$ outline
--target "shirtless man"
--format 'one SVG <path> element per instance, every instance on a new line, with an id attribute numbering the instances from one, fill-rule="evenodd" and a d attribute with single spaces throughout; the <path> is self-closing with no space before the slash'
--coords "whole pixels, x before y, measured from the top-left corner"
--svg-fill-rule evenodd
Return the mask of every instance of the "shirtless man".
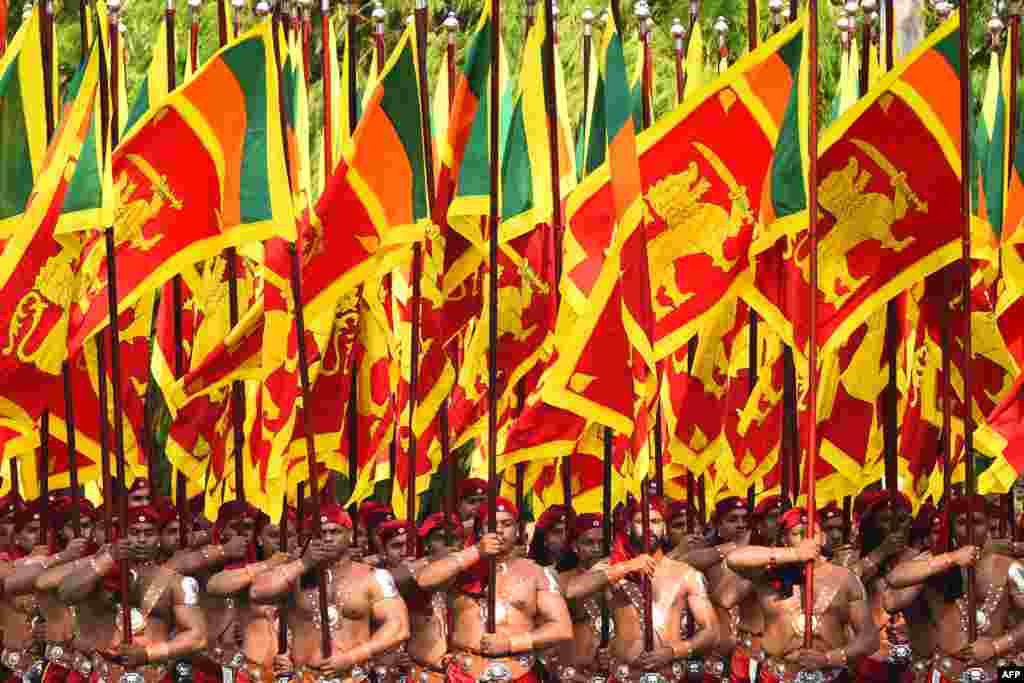
<path id="1" fill-rule="evenodd" d="M 462 522 L 466 537 L 472 533 L 476 518 L 480 509 L 487 500 L 487 482 L 478 478 L 468 478 L 459 483 L 457 513 Z"/>
<path id="2" fill-rule="evenodd" d="M 257 604 L 278 604 L 291 631 L 291 662 L 303 679 L 311 683 L 321 676 L 350 682 L 365 680 L 367 663 L 380 654 L 392 649 L 409 637 L 408 612 L 389 572 L 351 561 L 349 557 L 353 526 L 350 517 L 338 504 L 321 504 L 320 513 L 321 536 L 311 540 L 302 556 L 255 577 L 250 590 L 250 599 Z M 326 658 L 321 651 L 321 620 L 318 602 L 318 590 L 314 570 L 324 571 L 328 600 L 328 628 L 332 647 Z M 302 579 L 296 592 L 295 583 Z"/>
<path id="3" fill-rule="evenodd" d="M 572 683 L 590 683 L 596 678 L 606 678 L 610 663 L 606 642 L 602 644 L 603 626 L 602 597 L 608 587 L 616 584 L 633 572 L 653 574 L 658 564 L 650 555 L 643 555 L 610 567 L 606 557 L 603 561 L 603 515 L 588 512 L 575 518 L 569 550 L 563 562 L 563 570 L 559 575 L 559 582 L 566 597 L 575 636 L 544 656 L 545 669 L 554 680 Z M 613 634 L 613 622 L 609 611 L 609 640 Z"/>
<path id="4" fill-rule="evenodd" d="M 199 587 L 195 579 L 178 573 L 158 563 L 160 543 L 159 528 L 161 517 L 152 507 L 129 508 L 125 538 L 102 551 L 62 580 L 59 591 L 60 599 L 68 604 L 78 606 L 91 617 L 79 626 L 97 643 L 99 676 L 109 681 L 119 681 L 125 671 L 139 671 L 148 683 L 171 680 L 168 664 L 204 649 L 207 642 L 206 620 L 199 606 Z M 127 643 L 119 600 L 119 561 L 123 556 L 129 573 L 127 601 L 130 607 L 131 644 Z"/>
<path id="5" fill-rule="evenodd" d="M 16 514 L 26 505 L 16 493 L 10 493 L 0 498 L 0 553 L 7 552 L 14 543 L 15 523 Z"/>
<path id="6" fill-rule="evenodd" d="M 254 604 L 249 597 L 249 590 L 256 577 L 265 572 L 275 570 L 291 560 L 282 544 L 280 525 L 271 523 L 264 515 L 257 529 L 257 541 L 259 553 L 265 559 L 238 567 L 227 568 L 211 577 L 207 583 L 207 592 L 212 596 L 234 601 L 234 605 L 241 643 L 241 653 L 244 660 L 239 666 L 231 666 L 229 675 L 239 683 L 272 683 L 274 658 L 278 651 L 278 638 L 279 630 L 278 611 L 276 606 Z M 291 538 L 295 537 L 297 518 L 294 509 L 289 508 L 286 514 Z"/>
<path id="7" fill-rule="evenodd" d="M 668 537 L 670 549 L 675 552 L 684 553 L 694 549 L 705 547 L 706 543 L 699 525 L 696 521 L 696 512 L 688 501 L 675 501 L 668 506 Z"/>
<path id="8" fill-rule="evenodd" d="M 519 512 L 511 502 L 499 497 L 493 511 L 486 505 L 479 509 L 473 529 L 473 539 L 482 539 L 492 513 L 497 524 L 495 565 L 496 599 L 495 621 L 496 633 L 486 633 L 487 591 L 491 564 L 481 557 L 480 547 L 473 547 L 455 554 L 449 559 L 433 565 L 435 571 L 454 561 L 460 573 L 451 592 L 454 628 L 451 640 L 452 657 L 448 669 L 449 682 L 460 683 L 487 679 L 531 683 L 538 681 L 533 670 L 537 652 L 570 640 L 573 634 L 568 612 L 554 569 L 541 567 L 531 560 L 515 555 L 519 534 Z M 420 575 L 418 580 L 429 584 L 433 582 Z"/>
<path id="9" fill-rule="evenodd" d="M 1004 658 L 1016 652 L 1024 641 L 1024 621 L 1010 618 L 1013 611 L 1024 609 L 1024 563 L 989 551 L 985 547 L 989 526 L 985 498 L 976 495 L 953 498 L 949 504 L 949 514 L 953 527 L 952 537 L 945 533 L 942 540 L 952 542 L 955 549 L 946 553 L 926 552 L 916 559 L 898 564 L 887 576 L 886 608 L 893 611 L 904 608 L 921 599 L 926 607 L 908 616 L 912 634 L 922 630 L 931 634 L 932 680 L 944 683 L 958 682 L 966 671 L 971 680 L 994 681 L 997 667 Z M 965 582 L 967 573 L 960 570 L 971 566 L 975 568 L 975 590 L 978 597 L 977 614 L 977 639 L 971 644 L 968 639 L 967 600 Z M 975 545 L 967 545 L 969 524 L 973 524 Z"/>
<path id="10" fill-rule="evenodd" d="M 640 580 L 620 581 L 611 592 L 611 609 L 615 627 L 615 636 L 611 641 L 609 651 L 612 661 L 611 680 L 620 683 L 635 683 L 645 679 L 645 674 L 659 674 L 669 681 L 683 681 L 687 675 L 687 660 L 712 650 L 716 643 L 719 631 L 718 618 L 710 601 L 704 576 L 690 565 L 664 555 L 667 539 L 664 507 L 659 498 L 651 497 L 648 511 L 652 554 L 657 563 L 651 582 L 653 599 L 652 623 L 654 627 L 654 650 L 644 651 L 644 621 L 645 605 Z M 626 528 L 618 532 L 611 560 L 613 566 L 638 556 L 643 550 L 642 508 L 635 500 L 625 510 Z M 683 631 L 683 613 L 688 609 L 693 623 L 694 635 L 688 639 Z"/>
<path id="11" fill-rule="evenodd" d="M 567 549 L 569 530 L 574 515 L 571 507 L 559 504 L 551 506 L 545 510 L 537 521 L 530 542 L 527 557 L 543 567 L 553 567 L 557 570 L 559 563 Z"/>
<path id="12" fill-rule="evenodd" d="M 714 648 L 707 653 L 704 659 L 704 680 L 709 682 L 723 679 L 738 641 L 746 639 L 752 641 L 759 636 L 760 631 L 747 615 L 748 627 L 756 633 L 739 633 L 739 627 L 742 620 L 741 595 L 745 588 L 724 562 L 726 555 L 749 542 L 750 535 L 748 511 L 746 501 L 738 497 L 728 497 L 718 502 L 712 520 L 714 531 L 709 546 L 673 556 L 706 575 L 710 594 L 717 616 L 718 632 Z"/>
<path id="13" fill-rule="evenodd" d="M 751 531 L 751 542 L 760 545 L 777 545 L 779 533 L 779 519 L 784 512 L 782 497 L 773 495 L 764 498 L 758 502 L 748 520 L 748 525 Z"/>
<path id="14" fill-rule="evenodd" d="M 905 621 L 899 612 L 891 614 L 884 608 L 884 596 L 888 588 L 884 578 L 907 550 L 912 507 L 909 499 L 899 492 L 893 502 L 888 491 L 880 491 L 870 498 L 860 516 L 858 546 L 852 562 L 845 563 L 861 580 L 867 590 L 869 605 L 873 619 L 880 632 L 880 646 L 878 650 L 859 661 L 856 666 L 858 679 L 863 683 L 910 682 L 913 678 L 911 667 L 911 649 Z"/>
<path id="15" fill-rule="evenodd" d="M 807 513 L 801 508 L 792 508 L 781 517 L 783 547 L 748 546 L 736 549 L 726 557 L 729 568 L 753 582 L 765 621 L 765 629 L 762 644 L 767 657 L 760 667 L 759 679 L 763 683 L 788 683 L 811 675 L 825 683 L 850 680 L 848 664 L 877 650 L 879 643 L 878 629 L 872 620 L 865 589 L 857 576 L 847 569 L 829 563 L 820 555 L 824 535 L 818 527 L 814 538 L 807 538 Z M 803 607 L 803 578 L 808 562 L 813 562 L 814 582 L 811 646 L 805 649 L 805 617 Z"/>

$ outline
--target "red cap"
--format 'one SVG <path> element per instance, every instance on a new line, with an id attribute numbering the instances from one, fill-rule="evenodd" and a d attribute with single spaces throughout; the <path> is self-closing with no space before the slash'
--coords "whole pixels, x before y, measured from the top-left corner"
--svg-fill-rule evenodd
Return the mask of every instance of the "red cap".
<path id="1" fill-rule="evenodd" d="M 411 526 L 403 520 L 390 520 L 381 524 L 377 529 L 378 538 L 381 544 L 386 544 L 396 537 L 409 532 Z"/>
<path id="2" fill-rule="evenodd" d="M 551 527 L 561 522 L 565 522 L 568 527 L 574 515 L 571 508 L 562 504 L 557 504 L 550 507 L 540 516 L 535 525 L 537 529 L 546 531 Z"/>
<path id="3" fill-rule="evenodd" d="M 18 494 L 12 492 L 0 498 L 0 518 L 3 518 L 17 515 L 18 511 L 25 507 L 25 503 Z"/>
<path id="4" fill-rule="evenodd" d="M 818 511 L 818 516 L 822 522 L 836 518 L 842 518 L 843 514 L 835 502 L 830 502 L 830 503 Z"/>
<path id="5" fill-rule="evenodd" d="M 497 497 L 495 503 L 495 512 L 505 512 L 510 513 L 514 518 L 519 519 L 519 512 L 515 505 L 510 501 L 501 497 Z M 477 515 L 477 520 L 480 525 L 488 521 L 490 514 L 490 507 L 489 503 L 485 503 L 480 508 Z"/>
<path id="6" fill-rule="evenodd" d="M 144 488 L 152 490 L 152 488 L 148 479 L 144 477 L 137 477 L 133 482 L 130 488 L 129 487 L 129 492 L 135 492 Z"/>
<path id="7" fill-rule="evenodd" d="M 594 529 L 601 529 L 603 522 L 603 515 L 599 513 L 588 513 L 577 516 L 573 528 L 573 538 L 578 538 L 583 534 Z"/>
<path id="8" fill-rule="evenodd" d="M 163 515 L 151 505 L 146 506 L 136 506 L 129 509 L 127 515 L 127 524 L 130 525 L 134 523 L 143 523 L 147 522 L 153 524 L 159 528 L 162 524 Z"/>
<path id="9" fill-rule="evenodd" d="M 953 518 L 966 514 L 969 510 L 975 513 L 980 512 L 984 514 L 989 514 L 989 508 L 988 501 L 984 498 L 986 497 L 976 494 L 968 496 L 961 496 L 953 499 L 950 506 L 950 513 Z"/>
<path id="10" fill-rule="evenodd" d="M 41 503 L 39 498 L 20 508 L 15 514 L 15 530 L 19 531 L 34 519 L 37 520 L 41 518 Z"/>
<path id="11" fill-rule="evenodd" d="M 445 517 L 443 512 L 437 512 L 427 517 L 423 522 L 418 530 L 418 534 L 421 539 L 426 539 L 434 530 L 443 528 Z M 448 518 L 448 528 L 453 534 L 457 533 L 462 534 L 462 524 L 454 514 Z"/>
<path id="12" fill-rule="evenodd" d="M 764 498 L 755 506 L 754 513 L 755 516 L 762 517 L 766 516 L 771 513 L 781 510 L 782 506 L 782 500 L 780 496 L 773 495 Z"/>
<path id="13" fill-rule="evenodd" d="M 781 516 L 780 523 L 784 530 L 788 532 L 798 526 L 807 525 L 808 522 L 806 510 L 801 507 L 793 507 Z"/>
<path id="14" fill-rule="evenodd" d="M 341 506 L 336 503 L 329 503 L 320 505 L 319 520 L 321 524 L 333 523 L 349 529 L 353 529 L 353 524 L 351 518 L 348 514 Z M 313 518 L 307 517 L 308 521 Z"/>
<path id="15" fill-rule="evenodd" d="M 464 480 L 460 483 L 458 493 L 460 498 L 466 498 L 474 496 L 486 495 L 488 490 L 488 486 L 485 480 L 477 478 L 469 478 Z"/>
<path id="16" fill-rule="evenodd" d="M 739 497 L 733 496 L 720 500 L 716 505 L 713 519 L 717 520 L 732 511 L 741 509 L 746 510 L 747 506 L 746 501 Z"/>
<path id="17" fill-rule="evenodd" d="M 665 521 L 671 521 L 685 514 L 691 516 L 695 516 L 695 511 L 692 506 L 688 501 L 673 501 L 668 508 L 668 519 Z"/>

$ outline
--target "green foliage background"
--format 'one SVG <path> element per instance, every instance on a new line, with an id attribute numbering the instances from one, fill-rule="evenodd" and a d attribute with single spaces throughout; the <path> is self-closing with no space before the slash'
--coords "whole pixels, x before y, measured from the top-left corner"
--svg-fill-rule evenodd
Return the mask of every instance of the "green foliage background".
<path id="1" fill-rule="evenodd" d="M 686 22 L 690 0 L 649 0 L 655 22 L 653 49 L 655 68 L 655 115 L 660 115 L 675 105 L 674 65 L 672 55 L 671 21 L 677 17 Z M 134 94 L 147 67 L 157 31 L 163 30 L 164 2 L 157 0 L 123 0 L 129 53 L 128 74 L 130 96 Z M 607 7 L 599 0 L 560 0 L 560 54 L 565 71 L 571 120 L 576 121 L 582 104 L 581 12 L 589 5 L 598 14 Z M 704 33 L 708 65 L 718 59 L 718 39 L 711 26 L 719 15 L 730 23 L 726 41 L 730 61 L 743 54 L 747 46 L 746 0 L 701 0 L 699 14 Z M 828 125 L 839 74 L 840 48 L 835 23 L 835 7 L 827 0 L 820 2 L 820 78 L 821 126 Z M 55 0 L 60 65 L 66 74 L 75 68 L 80 57 L 79 8 L 76 0 Z M 989 49 L 984 27 L 992 12 L 991 0 L 970 3 L 972 85 L 976 98 L 980 96 Z M 503 25 L 513 69 L 523 42 L 527 0 L 503 2 Z M 449 0 L 444 4 L 432 2 L 430 8 L 437 27 L 450 9 L 456 12 L 461 22 L 463 37 L 472 28 L 485 0 Z M 216 2 L 204 0 L 199 10 L 199 61 L 208 58 L 218 46 Z M 388 13 L 387 36 L 389 47 L 395 42 L 413 5 L 412 0 L 383 0 Z M 311 115 L 318 121 L 321 109 L 318 18 L 314 17 L 314 62 L 312 69 Z M 622 0 L 621 5 L 625 26 L 627 60 L 636 59 L 638 38 L 631 0 Z M 178 0 L 177 23 L 179 73 L 183 72 L 191 10 Z M 368 21 L 359 29 L 361 74 L 363 79 L 370 60 L 371 44 Z M 443 56 L 444 37 L 439 32 L 430 43 L 430 75 L 435 78 Z M 759 0 L 762 32 L 771 24 L 766 0 Z M 16 5 L 11 7 L 10 34 L 20 25 L 21 13 Z M 925 18 L 928 29 L 936 25 L 937 20 L 926 1 Z M 369 1 L 360 4 L 360 14 L 368 19 L 374 7 Z M 342 29 L 344 8 L 336 2 L 335 23 Z M 251 11 L 247 9 L 245 24 L 252 21 Z M 460 51 L 465 49 L 465 40 L 460 41 Z M 542 5 L 537 1 L 537 11 L 542 12 Z M 254 0 L 246 0 L 251 9 Z"/>

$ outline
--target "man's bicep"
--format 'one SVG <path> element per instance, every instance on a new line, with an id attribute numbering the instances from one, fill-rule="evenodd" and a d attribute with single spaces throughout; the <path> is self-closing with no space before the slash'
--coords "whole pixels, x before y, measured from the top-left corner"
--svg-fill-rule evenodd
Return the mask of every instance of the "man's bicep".
<path id="1" fill-rule="evenodd" d="M 537 604 L 538 612 L 544 622 L 569 622 L 570 618 L 566 601 L 560 592 L 544 591 L 538 591 L 537 596 Z"/>
<path id="2" fill-rule="evenodd" d="M 1024 563 L 1017 561 L 1012 561 L 1008 570 L 1008 583 L 1011 600 L 1016 608 L 1020 610 L 1024 610 Z"/>
<path id="3" fill-rule="evenodd" d="M 705 627 L 714 627 L 717 623 L 717 615 L 711 602 L 706 578 L 703 573 L 693 569 L 686 581 L 687 589 L 687 603 L 695 621 Z"/>

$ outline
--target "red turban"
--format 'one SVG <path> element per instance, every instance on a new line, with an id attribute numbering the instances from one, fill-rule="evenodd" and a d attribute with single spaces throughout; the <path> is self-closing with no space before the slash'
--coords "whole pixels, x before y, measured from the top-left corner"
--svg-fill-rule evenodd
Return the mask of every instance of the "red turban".
<path id="1" fill-rule="evenodd" d="M 152 490 L 152 488 L 148 479 L 144 477 L 139 477 L 134 480 L 130 488 L 129 487 L 129 492 L 135 492 L 145 488 Z"/>
<path id="2" fill-rule="evenodd" d="M 75 506 L 73 501 L 70 496 L 56 500 L 51 508 L 50 517 L 51 526 L 55 531 L 59 531 L 65 526 L 71 522 Z M 92 504 L 87 499 L 79 498 L 78 503 L 79 514 L 81 518 L 95 519 L 96 511 Z"/>
<path id="3" fill-rule="evenodd" d="M 438 512 L 427 517 L 421 525 L 417 533 L 421 539 L 426 539 L 434 531 L 438 529 L 443 529 L 445 525 L 445 516 L 443 512 Z M 450 532 L 457 535 L 462 533 L 462 524 L 454 514 L 449 517 L 447 526 Z"/>
<path id="4" fill-rule="evenodd" d="M 671 521 L 683 515 L 695 516 L 695 511 L 692 506 L 688 501 L 673 501 L 668 508 L 668 517 L 666 521 Z"/>
<path id="5" fill-rule="evenodd" d="M 488 485 L 486 481 L 478 478 L 468 478 L 461 482 L 458 491 L 459 497 L 463 499 L 476 496 L 486 495 L 488 490 Z"/>
<path id="6" fill-rule="evenodd" d="M 363 517 L 364 524 L 367 529 L 371 531 L 375 530 L 383 523 L 396 519 L 394 514 L 388 506 L 372 507 Z"/>
<path id="7" fill-rule="evenodd" d="M 953 518 L 965 514 L 969 511 L 976 513 L 980 512 L 987 515 L 989 511 L 988 501 L 983 496 L 976 494 L 968 496 L 962 496 L 953 498 L 950 506 L 950 513 Z"/>
<path id="8" fill-rule="evenodd" d="M 515 505 L 510 501 L 501 497 L 497 497 L 495 503 L 494 512 L 506 512 L 510 514 L 518 520 L 519 516 L 519 512 Z M 481 529 L 489 520 L 491 508 L 489 503 L 485 503 L 480 508 L 477 515 L 477 523 Z"/>
<path id="9" fill-rule="evenodd" d="M 33 520 L 39 520 L 41 517 L 41 504 L 39 499 L 38 499 L 17 510 L 15 514 L 15 530 L 19 531 Z"/>
<path id="10" fill-rule="evenodd" d="M 319 517 L 320 525 L 331 523 L 336 524 L 351 530 L 354 527 L 350 516 L 341 506 L 336 503 L 329 503 L 320 505 Z"/>
<path id="11" fill-rule="evenodd" d="M 215 545 L 221 543 L 221 538 L 225 529 L 235 522 L 246 518 L 258 520 L 260 513 L 255 507 L 245 502 L 235 500 L 224 503 L 218 511 L 218 517 L 212 533 L 212 540 Z"/>
<path id="12" fill-rule="evenodd" d="M 874 514 L 880 509 L 888 505 L 893 494 L 887 490 L 876 490 L 870 492 L 862 498 L 862 508 L 858 516 L 859 521 Z M 903 493 L 898 491 L 894 493 L 896 505 L 910 511 L 912 508 L 912 504 L 909 498 Z"/>
<path id="13" fill-rule="evenodd" d="M 10 493 L 0 498 L 0 518 L 17 515 L 18 511 L 25 507 L 25 503 L 17 493 Z"/>
<path id="14" fill-rule="evenodd" d="M 794 507 L 789 510 L 781 517 L 780 522 L 783 529 L 788 532 L 797 527 L 808 523 L 806 510 L 801 507 Z"/>
<path id="15" fill-rule="evenodd" d="M 378 537 L 381 544 L 386 544 L 398 536 L 404 534 L 408 534 L 411 525 L 403 520 L 390 520 L 380 525 L 377 530 Z"/>
<path id="16" fill-rule="evenodd" d="M 127 526 L 136 523 L 143 523 L 148 522 L 160 528 L 163 518 L 160 512 L 151 505 L 139 506 L 129 508 L 127 515 Z"/>
<path id="17" fill-rule="evenodd" d="M 782 506 L 782 498 L 774 495 L 763 498 L 756 506 L 753 514 L 758 517 L 764 517 L 774 512 L 781 510 Z"/>
<path id="18" fill-rule="evenodd" d="M 738 497 L 733 496 L 723 499 L 717 503 L 714 514 L 714 519 L 717 521 L 723 516 L 735 510 L 741 509 L 746 510 L 747 506 L 746 501 Z"/>
<path id="19" fill-rule="evenodd" d="M 585 533 L 594 529 L 601 529 L 603 526 L 603 515 L 599 513 L 588 513 L 577 516 L 573 529 L 573 538 L 577 539 Z"/>
<path id="20" fill-rule="evenodd" d="M 826 506 L 818 510 L 818 515 L 822 522 L 836 518 L 842 518 L 843 514 L 842 510 L 839 509 L 835 502 L 831 502 Z"/>
<path id="21" fill-rule="evenodd" d="M 377 510 L 390 510 L 389 506 L 370 499 L 362 501 L 357 513 L 362 517 L 368 515 Z"/>
<path id="22" fill-rule="evenodd" d="M 568 528 L 574 515 L 572 509 L 566 505 L 558 504 L 550 507 L 544 511 L 536 523 L 536 528 L 544 531 L 561 522 L 565 522 Z"/>

